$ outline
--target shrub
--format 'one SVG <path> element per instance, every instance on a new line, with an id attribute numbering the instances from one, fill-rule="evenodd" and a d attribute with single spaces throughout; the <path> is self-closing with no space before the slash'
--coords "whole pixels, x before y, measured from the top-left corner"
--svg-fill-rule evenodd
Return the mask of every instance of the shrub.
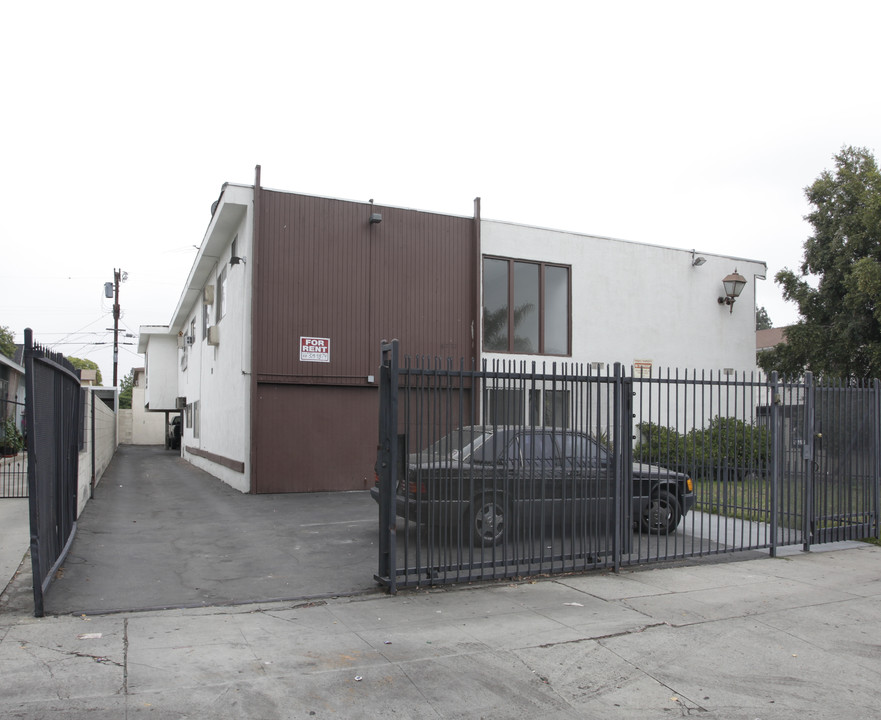
<path id="1" fill-rule="evenodd" d="M 749 473 L 764 473 L 770 463 L 770 434 L 767 428 L 750 424 L 736 418 L 715 416 L 705 428 L 696 428 L 683 435 L 673 428 L 662 427 L 653 423 L 639 423 L 640 438 L 634 450 L 634 459 L 686 472 L 696 478 L 710 478 L 726 474 L 740 480 Z"/>
<path id="2" fill-rule="evenodd" d="M 672 469 L 683 467 L 686 463 L 685 437 L 679 434 L 675 429 L 661 426 L 650 422 L 643 422 L 638 425 L 639 435 L 638 443 L 634 449 L 634 460 L 647 463 L 663 465 Z"/>
<path id="3" fill-rule="evenodd" d="M 24 446 L 24 439 L 12 418 L 7 418 L 2 421 L 2 427 L 0 427 L 0 447 L 4 454 L 17 454 Z"/>

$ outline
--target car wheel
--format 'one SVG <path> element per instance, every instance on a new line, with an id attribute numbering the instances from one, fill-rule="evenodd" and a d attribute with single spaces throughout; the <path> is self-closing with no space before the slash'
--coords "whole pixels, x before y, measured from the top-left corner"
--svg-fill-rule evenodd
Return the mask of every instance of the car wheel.
<path id="1" fill-rule="evenodd" d="M 675 495 L 667 490 L 659 490 L 654 493 L 649 502 L 645 507 L 641 520 L 642 529 L 647 533 L 662 534 L 668 534 L 675 531 L 682 517 L 680 505 Z"/>
<path id="2" fill-rule="evenodd" d="M 505 536 L 508 520 L 502 493 L 484 493 L 474 498 L 466 515 L 466 523 L 474 545 L 488 547 L 499 544 Z"/>

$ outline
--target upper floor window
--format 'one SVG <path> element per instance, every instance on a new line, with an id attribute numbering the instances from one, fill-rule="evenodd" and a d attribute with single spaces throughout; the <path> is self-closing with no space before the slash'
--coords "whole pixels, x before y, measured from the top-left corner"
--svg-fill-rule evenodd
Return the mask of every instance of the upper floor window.
<path id="1" fill-rule="evenodd" d="M 217 278 L 216 315 L 215 322 L 219 322 L 221 318 L 225 316 L 226 312 L 227 292 L 227 270 L 225 264 Z"/>
<path id="2" fill-rule="evenodd" d="M 570 355 L 570 267 L 502 258 L 485 257 L 483 261 L 483 347 L 484 351 L 558 355 Z"/>

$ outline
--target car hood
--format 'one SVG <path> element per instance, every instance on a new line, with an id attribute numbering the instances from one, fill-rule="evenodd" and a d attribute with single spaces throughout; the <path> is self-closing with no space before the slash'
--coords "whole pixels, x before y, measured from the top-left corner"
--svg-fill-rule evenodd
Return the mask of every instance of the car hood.
<path id="1" fill-rule="evenodd" d="M 685 474 L 660 466 L 656 465 L 641 463 L 633 463 L 633 476 L 665 477 L 683 479 L 687 476 Z"/>

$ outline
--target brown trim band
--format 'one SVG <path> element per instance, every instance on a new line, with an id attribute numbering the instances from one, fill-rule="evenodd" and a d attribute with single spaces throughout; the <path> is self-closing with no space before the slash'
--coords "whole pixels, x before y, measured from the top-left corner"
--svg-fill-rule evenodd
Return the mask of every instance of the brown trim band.
<path id="1" fill-rule="evenodd" d="M 202 449 L 186 445 L 185 449 L 187 453 L 204 458 L 210 461 L 228 468 L 240 473 L 244 473 L 245 469 L 245 465 L 243 461 L 236 461 Z"/>

